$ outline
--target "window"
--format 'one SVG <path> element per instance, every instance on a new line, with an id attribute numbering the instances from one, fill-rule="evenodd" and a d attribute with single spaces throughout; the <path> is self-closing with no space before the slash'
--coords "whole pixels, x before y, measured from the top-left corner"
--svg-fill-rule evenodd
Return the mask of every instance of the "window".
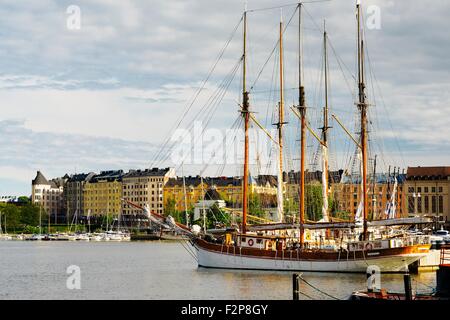
<path id="1" fill-rule="evenodd" d="M 438 189 L 438 192 L 441 193 L 443 192 L 443 188 L 441 185 Z"/>
<path id="2" fill-rule="evenodd" d="M 429 198 L 430 197 L 426 196 L 424 198 L 424 211 L 425 213 L 429 213 Z"/>
<path id="3" fill-rule="evenodd" d="M 242 240 L 240 241 L 245 243 L 246 242 L 246 238 L 244 237 L 243 237 L 240 239 Z M 281 179 L 280 178 L 280 180 L 281 180 Z"/>
<path id="4" fill-rule="evenodd" d="M 421 187 L 417 187 L 417 192 L 419 193 L 423 192 L 422 191 Z"/>
<path id="5" fill-rule="evenodd" d="M 428 187 L 424 187 L 424 192 L 427 193 L 429 192 L 429 188 Z"/>
<path id="6" fill-rule="evenodd" d="M 431 189 L 433 194 L 434 193 L 436 192 L 436 187 L 432 187 Z"/>
<path id="7" fill-rule="evenodd" d="M 409 193 L 414 193 L 414 187 L 409 187 L 408 190 Z"/>
<path id="8" fill-rule="evenodd" d="M 443 213 L 443 196 L 439 196 L 439 202 L 438 206 L 439 210 L 439 213 Z"/>
<path id="9" fill-rule="evenodd" d="M 436 203 L 436 196 L 432 196 L 432 213 L 436 213 L 436 206 L 437 208 Z"/>
<path id="10" fill-rule="evenodd" d="M 414 213 L 415 213 L 414 210 L 415 209 L 414 204 L 414 197 L 410 196 L 408 196 L 408 210 L 411 214 L 411 212 Z"/>

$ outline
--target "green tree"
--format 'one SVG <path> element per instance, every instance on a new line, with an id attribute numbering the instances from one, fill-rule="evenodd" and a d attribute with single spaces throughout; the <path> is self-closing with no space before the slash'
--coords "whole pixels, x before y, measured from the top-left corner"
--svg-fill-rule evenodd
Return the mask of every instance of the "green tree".
<path id="1" fill-rule="evenodd" d="M 18 228 L 20 228 L 20 210 L 16 205 L 10 204 L 3 204 L 0 206 L 1 216 L 1 221 L 2 231 L 5 232 L 9 232 L 13 231 L 13 232 Z"/>
<path id="2" fill-rule="evenodd" d="M 29 197 L 23 196 L 19 196 L 18 198 L 18 202 L 21 203 L 31 203 L 31 201 Z"/>
<path id="3" fill-rule="evenodd" d="M 40 219 L 44 225 L 44 222 L 48 221 L 48 216 L 46 212 L 43 208 L 41 210 L 41 215 L 40 210 L 39 206 L 29 203 L 25 205 L 21 207 L 21 209 L 20 222 L 24 225 L 34 226 L 38 226 L 40 224 Z"/>
<path id="4" fill-rule="evenodd" d="M 262 207 L 262 204 L 260 196 L 257 194 L 250 194 L 248 199 L 249 207 L 249 213 L 252 215 L 260 217 L 264 217 L 264 211 Z"/>
<path id="5" fill-rule="evenodd" d="M 307 219 L 315 221 L 319 221 L 322 217 L 322 208 L 323 204 L 322 193 L 322 188 L 321 184 L 307 184 L 305 187 L 306 208 L 306 213 Z"/>
<path id="6" fill-rule="evenodd" d="M 225 225 L 229 225 L 231 220 L 229 213 L 226 212 L 220 209 L 216 203 L 209 208 L 205 208 L 206 212 L 206 228 L 208 229 L 215 228 L 217 224 Z M 200 218 L 194 221 L 193 220 L 193 224 L 197 224 L 198 225 L 203 226 L 203 216 L 200 217 Z"/>
<path id="7" fill-rule="evenodd" d="M 164 208 L 164 212 L 166 216 L 171 215 L 173 218 L 177 213 L 176 207 L 176 203 L 175 199 L 169 197 L 165 204 Z"/>

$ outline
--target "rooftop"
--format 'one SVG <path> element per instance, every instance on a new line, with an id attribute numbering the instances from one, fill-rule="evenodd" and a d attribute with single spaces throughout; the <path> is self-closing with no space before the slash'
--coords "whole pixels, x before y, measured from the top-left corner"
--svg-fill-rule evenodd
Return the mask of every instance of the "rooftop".
<path id="1" fill-rule="evenodd" d="M 168 167 L 169 168 L 164 168 L 162 169 L 156 168 L 141 170 L 140 169 L 136 170 L 131 170 L 123 176 L 125 177 L 123 178 L 134 177 L 140 177 L 159 176 L 164 176 L 172 169 Z"/>
<path id="2" fill-rule="evenodd" d="M 433 179 L 436 180 L 443 179 L 447 179 L 450 175 L 450 166 L 423 167 L 418 166 L 420 167 L 408 167 L 407 172 L 407 179 L 410 180 L 422 179 L 429 180 Z"/>

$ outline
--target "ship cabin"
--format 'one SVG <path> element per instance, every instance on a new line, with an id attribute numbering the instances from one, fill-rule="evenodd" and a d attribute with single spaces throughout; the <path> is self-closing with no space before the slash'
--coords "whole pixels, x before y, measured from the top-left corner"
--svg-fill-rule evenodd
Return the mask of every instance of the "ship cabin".
<path id="1" fill-rule="evenodd" d="M 235 243 L 238 247 L 251 248 L 255 248 L 263 250 L 273 250 L 273 251 L 286 249 L 286 237 L 278 235 L 261 235 L 250 233 L 245 234 L 235 234 Z M 226 244 L 231 244 L 231 240 L 232 238 L 231 234 L 226 234 Z"/>

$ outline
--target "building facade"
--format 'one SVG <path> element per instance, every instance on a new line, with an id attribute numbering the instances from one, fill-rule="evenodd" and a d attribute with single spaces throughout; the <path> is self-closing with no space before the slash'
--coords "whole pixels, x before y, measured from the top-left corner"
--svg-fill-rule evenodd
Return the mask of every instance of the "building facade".
<path id="1" fill-rule="evenodd" d="M 84 210 L 84 188 L 86 183 L 89 182 L 92 177 L 96 174 L 92 172 L 87 174 L 84 173 L 72 175 L 67 181 L 64 187 L 64 198 L 66 203 L 67 211 L 67 217 L 70 222 L 75 215 L 81 216 L 85 216 L 87 214 Z"/>
<path id="2" fill-rule="evenodd" d="M 47 180 L 43 174 L 38 170 L 36 176 L 32 181 L 32 191 L 31 202 L 42 207 L 45 211 L 55 223 L 61 222 L 59 223 L 65 222 L 66 218 L 66 207 L 63 194 L 64 190 L 64 184 L 69 178 L 66 174 L 64 177 Z"/>
<path id="3" fill-rule="evenodd" d="M 166 184 L 170 178 L 175 178 L 175 170 L 171 168 L 160 169 L 156 168 L 140 170 L 131 170 L 123 176 L 122 183 L 122 197 L 127 200 L 132 202 L 142 207 L 147 206 L 151 212 L 162 214 L 164 213 L 164 195 L 163 191 Z M 124 215 L 132 215 L 141 214 L 142 210 L 133 207 L 123 201 L 122 206 L 122 211 Z"/>
<path id="4" fill-rule="evenodd" d="M 85 215 L 98 216 L 106 215 L 111 216 L 118 216 L 121 212 L 122 181 L 124 174 L 123 170 L 111 170 L 109 171 L 101 171 L 100 174 L 93 175 L 89 180 L 84 183 L 83 194 L 83 211 Z"/>
<path id="5" fill-rule="evenodd" d="M 371 177 L 368 185 L 369 213 L 369 218 L 374 219 L 387 219 L 386 211 L 388 203 L 393 199 L 395 204 L 395 218 L 407 217 L 406 207 L 405 186 L 406 174 L 397 174 L 394 179 L 394 175 L 384 174 L 377 174 L 375 180 Z M 356 215 L 362 196 L 361 176 L 344 176 L 341 183 L 335 184 L 334 188 L 337 201 L 337 210 L 341 212 L 349 213 L 352 218 Z M 395 178 L 397 182 L 394 193 Z"/>
<path id="6" fill-rule="evenodd" d="M 406 176 L 407 198 L 407 211 L 410 216 L 425 216 L 434 217 L 448 224 L 450 220 L 450 199 L 449 195 L 450 183 L 450 166 L 444 167 L 408 167 Z"/>

